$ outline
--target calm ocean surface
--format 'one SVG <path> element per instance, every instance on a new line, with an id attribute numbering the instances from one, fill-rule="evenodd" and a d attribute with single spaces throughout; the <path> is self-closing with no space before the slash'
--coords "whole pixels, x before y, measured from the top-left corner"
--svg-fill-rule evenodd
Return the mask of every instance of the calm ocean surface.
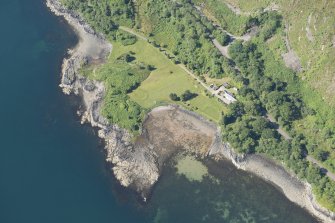
<path id="1" fill-rule="evenodd" d="M 90 223 L 193 222 L 285 222 L 300 223 L 316 222 L 316 220 L 303 210 L 290 202 L 276 189 L 258 178 L 237 170 L 228 163 L 206 162 L 216 180 L 208 179 L 202 182 L 191 182 L 182 176 L 177 176 L 172 168 L 166 170 L 162 179 L 155 189 L 148 205 L 142 205 L 135 194 L 119 186 L 110 173 L 104 161 L 104 155 L 101 143 L 93 130 L 87 126 L 81 126 L 75 114 L 78 103 L 75 98 L 63 95 L 59 87 L 60 71 L 61 62 L 68 48 L 74 46 L 77 40 L 74 34 L 64 21 L 49 12 L 43 0 L 0 0 L 0 68 L 0 103 L 0 223 Z"/>

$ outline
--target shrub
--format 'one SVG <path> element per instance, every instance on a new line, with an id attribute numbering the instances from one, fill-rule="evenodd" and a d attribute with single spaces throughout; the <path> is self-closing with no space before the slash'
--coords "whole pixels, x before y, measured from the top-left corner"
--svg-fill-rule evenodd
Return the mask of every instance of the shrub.
<path id="1" fill-rule="evenodd" d="M 169 96 L 172 101 L 180 101 L 180 97 L 175 93 L 171 93 Z"/>
<path id="2" fill-rule="evenodd" d="M 182 101 L 187 101 L 192 99 L 198 95 L 195 93 L 193 93 L 188 90 L 186 90 L 181 96 Z"/>

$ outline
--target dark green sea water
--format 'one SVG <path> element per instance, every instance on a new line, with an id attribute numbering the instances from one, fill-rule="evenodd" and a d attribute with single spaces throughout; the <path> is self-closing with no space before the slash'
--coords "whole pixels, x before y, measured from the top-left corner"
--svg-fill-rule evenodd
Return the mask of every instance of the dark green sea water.
<path id="1" fill-rule="evenodd" d="M 87 126 L 81 126 L 75 112 L 78 105 L 78 99 L 63 95 L 59 87 L 61 59 L 66 55 L 67 48 L 74 46 L 77 40 L 74 34 L 62 19 L 56 17 L 47 10 L 43 0 L 0 0 L 0 76 L 0 144 L 0 223 L 94 223 L 189 222 L 290 222 L 294 223 L 317 222 L 307 212 L 288 201 L 279 191 L 269 184 L 251 175 L 237 170 L 229 163 L 218 163 L 207 161 L 213 176 L 219 179 L 216 183 L 208 179 L 200 183 L 186 181 L 186 177 L 176 176 L 174 169 L 167 169 L 159 184 L 155 188 L 149 205 L 143 205 L 135 194 L 119 186 L 110 173 L 104 161 L 103 146 L 93 130 Z"/>

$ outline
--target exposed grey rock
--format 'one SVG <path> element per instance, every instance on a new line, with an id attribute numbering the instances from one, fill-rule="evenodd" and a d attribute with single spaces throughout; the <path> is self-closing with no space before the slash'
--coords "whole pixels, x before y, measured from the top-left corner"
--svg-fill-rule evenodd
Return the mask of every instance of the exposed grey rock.
<path id="1" fill-rule="evenodd" d="M 93 82 L 94 81 L 87 81 L 84 87 L 85 90 L 91 92 L 94 90 L 95 90 L 95 86 Z"/>

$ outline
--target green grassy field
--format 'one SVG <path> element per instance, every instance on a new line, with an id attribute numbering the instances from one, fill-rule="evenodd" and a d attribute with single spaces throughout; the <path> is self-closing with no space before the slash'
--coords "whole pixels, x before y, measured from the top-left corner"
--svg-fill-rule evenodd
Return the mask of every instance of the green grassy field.
<path id="1" fill-rule="evenodd" d="M 184 70 L 170 60 L 161 52 L 159 50 L 143 40 L 138 40 L 134 45 L 124 46 L 118 42 L 113 43 L 113 51 L 109 59 L 110 62 L 114 61 L 119 56 L 130 51 L 135 52 L 136 61 L 152 65 L 156 68 L 149 76 L 138 88 L 129 94 L 130 98 L 143 107 L 149 109 L 164 104 L 178 103 L 187 109 L 192 110 L 202 115 L 208 119 L 217 122 L 221 119 L 221 111 L 225 110 L 225 106 L 215 98 L 206 97 L 205 89 L 188 75 Z M 169 98 L 169 94 L 172 93 L 182 94 L 186 89 L 191 91 L 199 95 L 186 103 L 182 102 L 174 102 Z"/>
<path id="2" fill-rule="evenodd" d="M 197 97 L 185 103 L 183 102 L 177 102 L 177 104 L 181 105 L 190 110 L 192 110 L 202 115 L 208 119 L 217 122 L 221 119 L 221 113 L 225 108 L 225 106 L 215 98 L 209 98 L 206 94 L 203 87 L 194 80 L 184 71 L 177 65 L 176 65 L 161 52 L 145 41 L 139 39 L 134 45 L 124 46 L 118 43 L 113 43 L 113 52 L 110 61 L 122 54 L 131 51 L 135 53 L 136 60 L 140 62 L 144 62 L 147 64 L 154 65 L 156 69 L 152 72 L 146 80 L 142 82 L 138 88 L 129 94 L 130 98 L 145 108 L 152 108 L 162 104 L 176 103 L 169 98 L 169 93 L 176 93 L 179 95 L 186 90 L 199 94 Z"/>
<path id="3" fill-rule="evenodd" d="M 117 77 L 113 79 L 110 75 L 114 75 L 117 73 L 126 73 L 133 69 L 132 73 L 137 74 L 137 66 L 142 63 L 147 65 L 151 65 L 155 68 L 146 79 L 139 84 L 139 86 L 128 94 L 130 101 L 136 103 L 146 110 L 162 105 L 173 104 L 178 104 L 188 110 L 194 111 L 209 120 L 218 123 L 221 118 L 222 112 L 227 110 L 226 106 L 215 97 L 209 96 L 204 87 L 195 80 L 180 67 L 172 61 L 162 52 L 151 44 L 144 40 L 138 38 L 135 44 L 125 46 L 118 41 L 112 41 L 113 49 L 109 57 L 107 62 L 100 66 L 92 66 L 82 69 L 82 74 L 92 79 L 105 82 L 107 90 L 114 85 L 112 81 L 117 81 L 117 86 L 122 85 Z M 171 93 L 175 93 L 179 96 L 187 90 L 189 90 L 193 93 L 197 93 L 196 97 L 186 102 L 178 101 L 172 101 L 169 96 Z M 117 62 L 119 57 L 126 54 L 131 54 L 136 59 L 127 65 Z M 126 123 L 126 119 L 121 113 L 113 119 L 119 122 Z M 132 123 L 123 126 L 129 127 Z M 114 105 L 112 103 L 111 110 Z M 108 110 L 104 113 L 108 114 Z M 116 111 L 111 112 L 116 114 Z"/>

